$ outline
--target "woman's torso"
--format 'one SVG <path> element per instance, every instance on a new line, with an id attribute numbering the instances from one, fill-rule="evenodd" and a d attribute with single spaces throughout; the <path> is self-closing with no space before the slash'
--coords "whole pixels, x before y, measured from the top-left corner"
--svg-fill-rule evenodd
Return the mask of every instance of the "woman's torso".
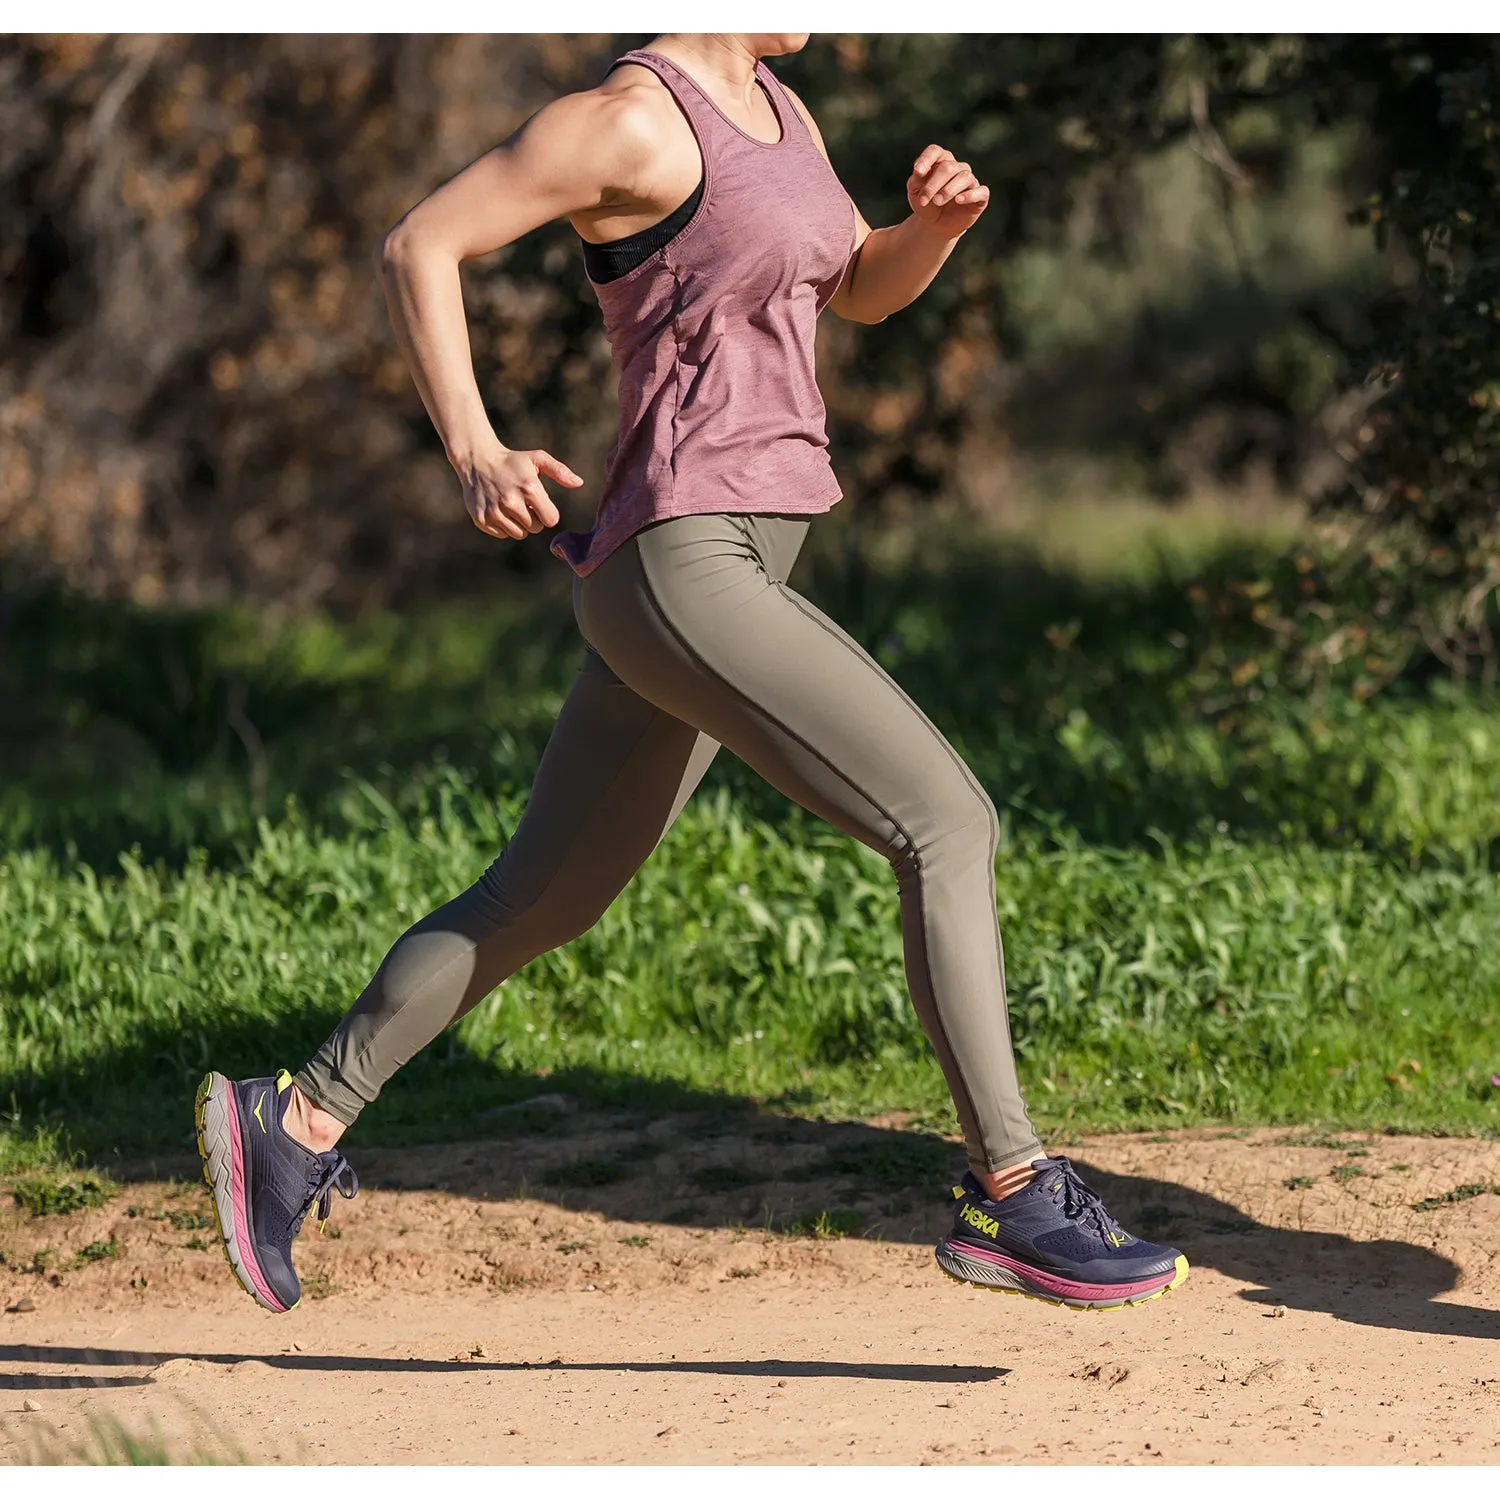
<path id="1" fill-rule="evenodd" d="M 680 229 L 635 268 L 594 286 L 619 375 L 620 425 L 593 530 L 557 537 L 552 549 L 584 576 L 641 527 L 677 515 L 715 513 L 817 513 L 841 497 L 828 460 L 824 409 L 813 371 L 816 318 L 836 290 L 854 247 L 854 209 L 796 107 L 764 64 L 757 64 L 757 77 L 780 123 L 780 140 L 761 142 L 735 126 L 679 66 L 657 53 L 631 52 L 619 60 L 647 68 L 663 82 L 693 132 L 702 160 L 701 200 Z"/>

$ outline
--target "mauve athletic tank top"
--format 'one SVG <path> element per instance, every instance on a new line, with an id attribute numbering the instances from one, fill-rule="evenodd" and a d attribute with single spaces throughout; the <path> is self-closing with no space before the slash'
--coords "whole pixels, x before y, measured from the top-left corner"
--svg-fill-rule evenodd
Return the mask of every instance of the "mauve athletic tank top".
<path id="1" fill-rule="evenodd" d="M 560 534 L 551 550 L 585 576 L 637 531 L 656 520 L 701 513 L 819 514 L 842 497 L 826 453 L 825 411 L 814 372 L 815 320 L 836 290 L 853 251 L 855 218 L 852 204 L 798 111 L 768 68 L 757 62 L 756 75 L 781 125 L 780 141 L 762 144 L 732 124 L 683 70 L 659 54 L 632 50 L 617 61 L 649 67 L 670 91 L 694 132 L 703 162 L 703 193 L 697 212 L 667 244 L 625 275 L 594 287 L 619 375 L 619 438 L 610 452 L 596 524 L 590 532 Z"/>

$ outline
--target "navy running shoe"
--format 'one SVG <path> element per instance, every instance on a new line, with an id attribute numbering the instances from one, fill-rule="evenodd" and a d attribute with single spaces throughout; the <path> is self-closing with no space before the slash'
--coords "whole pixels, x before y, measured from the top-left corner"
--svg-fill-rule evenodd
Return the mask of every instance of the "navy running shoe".
<path id="1" fill-rule="evenodd" d="M 314 1154 L 287 1135 L 282 1126 L 293 1078 L 284 1069 L 274 1077 L 233 1082 L 212 1071 L 202 1082 L 194 1102 L 197 1139 L 226 1256 L 240 1285 L 263 1307 L 274 1312 L 290 1311 L 301 1299 L 301 1286 L 292 1264 L 291 1245 L 315 1203 L 320 1229 L 328 1216 L 333 1188 L 347 1200 L 358 1192 L 358 1178 L 339 1150 Z"/>
<path id="2" fill-rule="evenodd" d="M 1120 1226 L 1065 1157 L 1037 1161 L 1035 1177 L 1026 1186 L 1000 1200 L 989 1199 L 970 1172 L 954 1190 L 956 1213 L 954 1231 L 935 1248 L 939 1267 L 954 1280 L 1079 1309 L 1111 1309 L 1151 1300 L 1183 1284 L 1189 1273 L 1188 1261 L 1176 1249 L 1138 1239 Z"/>

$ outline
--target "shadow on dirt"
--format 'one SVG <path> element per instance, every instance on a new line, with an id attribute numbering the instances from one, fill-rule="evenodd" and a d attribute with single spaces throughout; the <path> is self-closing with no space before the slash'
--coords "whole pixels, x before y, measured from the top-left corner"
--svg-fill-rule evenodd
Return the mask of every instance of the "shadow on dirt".
<path id="1" fill-rule="evenodd" d="M 494 1128 L 497 1139 L 350 1150 L 366 1186 L 397 1192 L 433 1191 L 480 1199 L 522 1197 L 625 1221 L 754 1230 L 814 1239 L 853 1236 L 917 1245 L 934 1243 L 950 1223 L 946 1188 L 964 1169 L 962 1149 L 951 1141 L 907 1129 L 783 1116 L 747 1102 L 699 1096 L 696 1108 L 613 1107 L 580 1107 L 576 1098 L 554 1089 L 496 1109 L 471 1125 Z M 1460 1265 L 1431 1249 L 1394 1239 L 1364 1241 L 1336 1232 L 1263 1225 L 1224 1200 L 1164 1179 L 1116 1174 L 1081 1160 L 1080 1169 L 1128 1228 L 1181 1249 L 1192 1263 L 1251 1285 L 1239 1295 L 1269 1317 L 1277 1304 L 1367 1326 L 1469 1338 L 1500 1339 L 1500 1310 L 1435 1300 L 1459 1285 Z M 196 1159 L 176 1157 L 114 1169 L 123 1177 L 196 1176 Z"/>
<path id="2" fill-rule="evenodd" d="M 230 1367 L 254 1362 L 278 1370 L 312 1373 L 351 1372 L 406 1374 L 515 1373 L 563 1366 L 561 1359 L 542 1364 L 477 1360 L 461 1362 L 334 1355 L 284 1354 L 267 1356 L 227 1353 L 203 1354 L 10 1344 L 0 1346 L 0 1361 L 12 1364 L 155 1367 L 175 1359 Z M 651 1362 L 565 1362 L 567 1370 L 643 1374 L 699 1374 L 782 1379 L 832 1378 L 962 1385 L 999 1379 L 1012 1372 L 1004 1367 L 759 1359 Z M 0 1390 L 77 1389 L 142 1386 L 156 1383 L 154 1375 L 52 1375 L 23 1373 L 0 1375 Z"/>
<path id="3" fill-rule="evenodd" d="M 1500 1310 L 1431 1300 L 1456 1288 L 1461 1272 L 1456 1263 L 1428 1248 L 1396 1240 L 1360 1241 L 1338 1233 L 1267 1226 L 1257 1222 L 1221 1199 L 1168 1182 L 1113 1174 L 1080 1161 L 1080 1168 L 1126 1225 L 1146 1236 L 1177 1244 L 1195 1266 L 1210 1267 L 1234 1279 L 1258 1284 L 1239 1295 L 1270 1317 L 1275 1306 L 1327 1314 L 1345 1322 L 1412 1332 L 1489 1339 L 1500 1338 Z"/>
<path id="4" fill-rule="evenodd" d="M 500 1174 L 506 1190 L 564 1206 L 638 1220 L 718 1227 L 760 1227 L 811 1236 L 853 1234 L 911 1244 L 933 1244 L 951 1222 L 946 1188 L 965 1168 L 961 1147 L 930 1135 L 853 1123 L 823 1123 L 749 1111 L 669 1116 L 632 1129 L 628 1116 L 556 1122 L 548 1145 L 518 1139 L 503 1150 L 504 1164 L 482 1145 L 440 1151 L 373 1152 L 374 1175 L 384 1186 L 484 1193 Z M 1460 1266 L 1431 1249 L 1397 1240 L 1362 1241 L 1340 1233 L 1261 1224 L 1227 1201 L 1166 1180 L 1115 1174 L 1080 1160 L 1080 1170 L 1125 1224 L 1144 1236 L 1175 1244 L 1196 1265 L 1253 1285 L 1240 1295 L 1269 1317 L 1277 1304 L 1372 1327 L 1474 1338 L 1500 1339 L 1500 1310 L 1434 1301 L 1459 1285 Z"/>

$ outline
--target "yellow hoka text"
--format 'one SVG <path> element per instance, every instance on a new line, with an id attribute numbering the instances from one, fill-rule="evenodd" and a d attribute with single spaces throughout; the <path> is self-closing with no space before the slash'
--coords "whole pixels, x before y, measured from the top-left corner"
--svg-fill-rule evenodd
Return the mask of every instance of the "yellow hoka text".
<path id="1" fill-rule="evenodd" d="M 983 1213 L 971 1204 L 965 1204 L 960 1211 L 960 1217 L 972 1227 L 991 1238 L 996 1238 L 998 1230 L 998 1223 L 996 1219 Z"/>

